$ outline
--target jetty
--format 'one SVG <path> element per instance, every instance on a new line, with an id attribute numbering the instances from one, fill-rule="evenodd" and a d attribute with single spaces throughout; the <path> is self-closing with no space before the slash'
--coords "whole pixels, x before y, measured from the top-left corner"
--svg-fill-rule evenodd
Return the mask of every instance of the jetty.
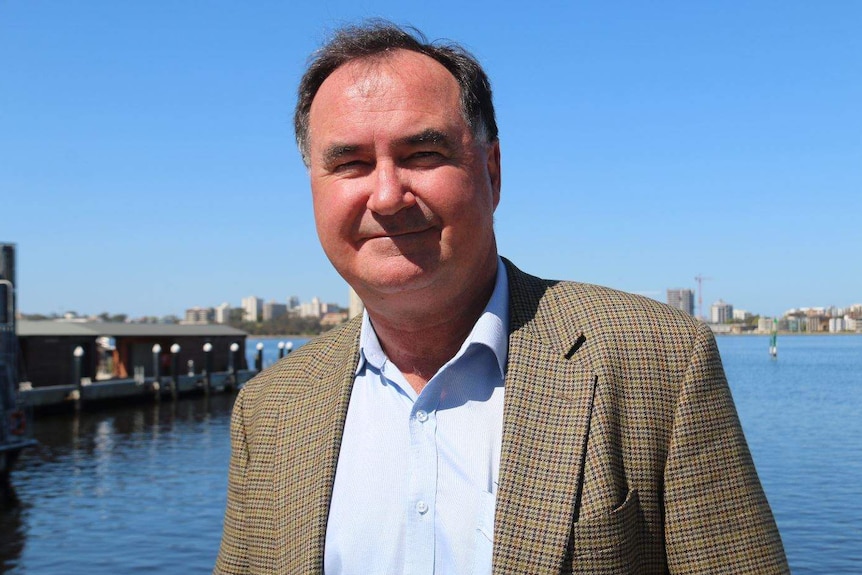
<path id="1" fill-rule="evenodd" d="M 214 324 L 148 324 L 97 322 L 32 321 L 20 320 L 17 326 L 17 336 L 20 356 L 18 393 L 21 401 L 35 410 L 75 408 L 80 409 L 95 403 L 116 400 L 159 400 L 191 393 L 215 393 L 235 390 L 257 373 L 258 369 L 249 369 L 245 355 L 246 332 L 229 326 Z"/>
<path id="2" fill-rule="evenodd" d="M 53 410 L 81 410 L 107 402 L 154 401 L 175 400 L 185 394 L 206 394 L 235 391 L 262 369 L 262 350 L 258 349 L 255 369 L 249 369 L 245 355 L 246 333 L 230 326 L 217 324 L 162 324 L 49 320 L 31 321 L 17 318 L 16 245 L 0 242 L 0 506 L 15 501 L 9 480 L 12 467 L 22 451 L 35 445 L 32 422 L 34 412 Z"/>

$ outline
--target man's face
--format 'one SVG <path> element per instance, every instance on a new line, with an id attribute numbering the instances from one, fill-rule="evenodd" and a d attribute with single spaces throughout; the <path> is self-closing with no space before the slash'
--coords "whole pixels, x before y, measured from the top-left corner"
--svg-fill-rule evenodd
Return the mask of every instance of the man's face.
<path id="1" fill-rule="evenodd" d="M 312 103 L 309 120 L 310 175 L 316 224 L 322 247 L 337 270 L 368 304 L 405 293 L 456 302 L 467 286 L 489 279 L 497 268 L 492 216 L 500 197 L 499 144 L 486 144 L 475 140 L 460 111 L 459 88 L 455 79 L 441 64 L 422 54 L 400 50 L 380 58 L 354 61 L 335 70 L 321 86 Z"/>

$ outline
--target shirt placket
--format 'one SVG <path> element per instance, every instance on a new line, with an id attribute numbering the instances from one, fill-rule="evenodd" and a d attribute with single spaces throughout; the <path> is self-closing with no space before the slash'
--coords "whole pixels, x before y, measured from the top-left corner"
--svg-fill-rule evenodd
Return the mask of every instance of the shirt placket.
<path id="1" fill-rule="evenodd" d="M 436 411 L 430 409 L 421 401 L 417 401 L 410 414 L 409 424 L 410 438 L 410 449 L 409 498 L 407 511 L 406 556 L 405 574 L 410 575 L 433 575 L 435 556 L 435 525 L 437 481 Z"/>

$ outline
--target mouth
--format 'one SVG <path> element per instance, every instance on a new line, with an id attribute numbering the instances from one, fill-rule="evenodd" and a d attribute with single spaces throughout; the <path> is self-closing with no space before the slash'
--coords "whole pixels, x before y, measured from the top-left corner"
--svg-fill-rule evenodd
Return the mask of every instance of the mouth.
<path id="1" fill-rule="evenodd" d="M 386 239 L 397 240 L 403 238 L 407 238 L 425 233 L 436 229 L 432 226 L 407 230 L 389 232 L 385 231 L 370 235 L 363 241 L 367 241 L 375 239 Z"/>
<path id="2" fill-rule="evenodd" d="M 354 237 L 361 243 L 377 240 L 387 240 L 393 244 L 415 242 L 427 240 L 434 235 L 438 236 L 442 233 L 443 223 L 431 210 L 422 210 L 417 205 L 412 208 L 403 210 L 388 216 L 367 211 L 357 223 Z"/>
<path id="3" fill-rule="evenodd" d="M 395 233 L 387 234 L 387 237 L 396 238 L 421 234 L 433 230 L 434 228 L 429 226 L 424 228 L 411 230 L 400 232 Z"/>

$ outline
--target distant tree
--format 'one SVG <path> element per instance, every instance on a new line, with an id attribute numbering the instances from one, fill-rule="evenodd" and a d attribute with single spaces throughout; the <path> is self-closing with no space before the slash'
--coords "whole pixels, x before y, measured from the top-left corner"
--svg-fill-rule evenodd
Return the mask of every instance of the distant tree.
<path id="1" fill-rule="evenodd" d="M 239 320 L 235 315 L 231 314 L 232 316 L 229 324 L 233 327 L 240 329 L 252 335 L 316 335 L 322 332 L 319 319 L 311 317 L 301 317 L 292 314 L 288 314 L 272 320 L 256 322 L 251 322 Z"/>

